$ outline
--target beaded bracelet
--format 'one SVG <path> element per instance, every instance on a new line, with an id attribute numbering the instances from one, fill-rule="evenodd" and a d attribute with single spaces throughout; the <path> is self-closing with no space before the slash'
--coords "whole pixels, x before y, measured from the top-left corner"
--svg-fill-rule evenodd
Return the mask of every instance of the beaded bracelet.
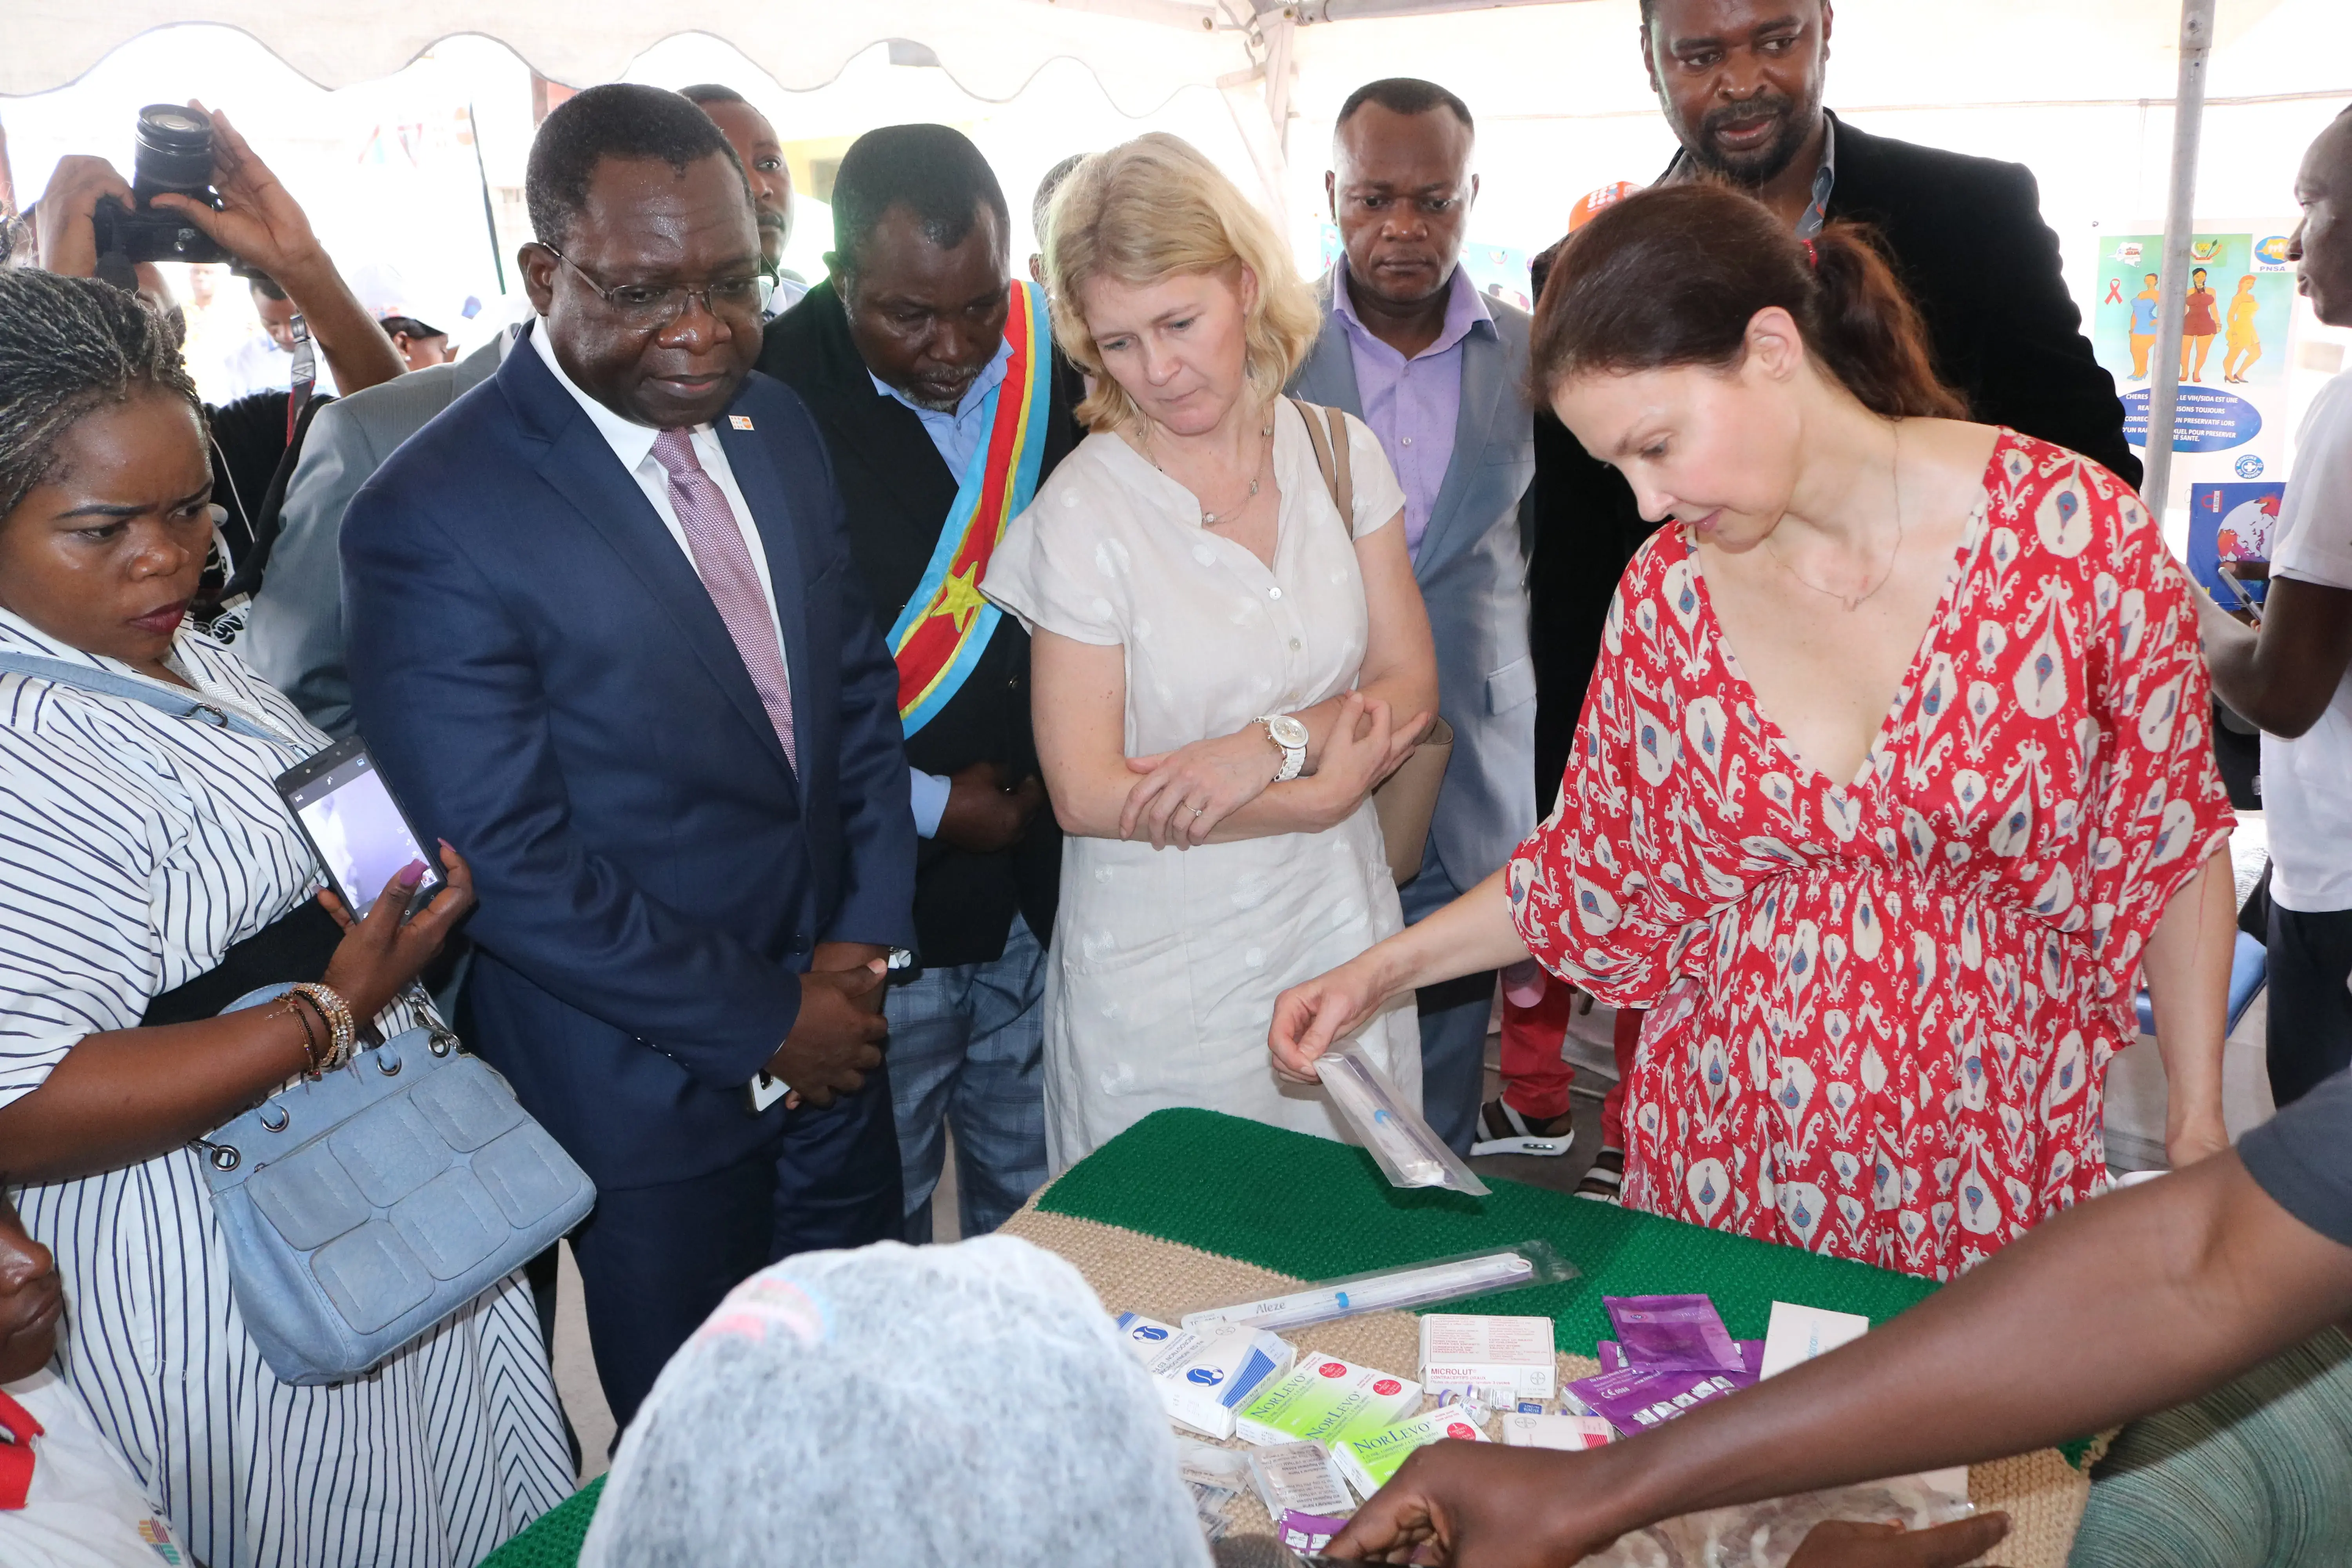
<path id="1" fill-rule="evenodd" d="M 319 1009 L 331 1026 L 331 1039 L 327 1058 L 316 1069 L 321 1073 L 337 1070 L 350 1061 L 356 1041 L 356 1026 L 352 1010 L 345 999 L 331 987 L 318 983 L 301 983 L 289 987 L 290 993 L 303 997 Z"/>

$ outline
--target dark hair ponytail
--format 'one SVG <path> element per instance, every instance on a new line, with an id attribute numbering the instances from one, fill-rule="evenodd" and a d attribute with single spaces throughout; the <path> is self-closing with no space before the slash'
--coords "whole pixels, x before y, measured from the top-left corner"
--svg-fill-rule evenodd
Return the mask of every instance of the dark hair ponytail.
<path id="1" fill-rule="evenodd" d="M 1832 223 L 1810 242 L 1794 238 L 1776 215 L 1752 197 L 1715 183 L 1693 183 L 1642 191 L 1596 214 L 1561 245 L 1538 300 L 1530 348 L 1531 382 L 1541 404 L 1562 381 L 1582 374 L 1634 372 L 1685 365 L 1734 366 L 1744 357 L 1748 325 L 1759 311 L 1776 305 L 1789 311 L 1819 366 L 1881 416 L 1968 416 L 1967 402 L 1935 374 L 1925 324 L 1865 226 Z"/>

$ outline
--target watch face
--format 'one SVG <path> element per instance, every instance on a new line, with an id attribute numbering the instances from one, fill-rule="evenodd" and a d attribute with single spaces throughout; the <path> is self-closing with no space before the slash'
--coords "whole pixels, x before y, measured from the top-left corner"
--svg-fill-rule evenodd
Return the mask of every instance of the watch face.
<path id="1" fill-rule="evenodd" d="M 1292 715 L 1277 715 L 1268 721 L 1269 731 L 1276 741 L 1285 748 L 1305 747 L 1309 739 L 1309 732 L 1303 721 Z"/>

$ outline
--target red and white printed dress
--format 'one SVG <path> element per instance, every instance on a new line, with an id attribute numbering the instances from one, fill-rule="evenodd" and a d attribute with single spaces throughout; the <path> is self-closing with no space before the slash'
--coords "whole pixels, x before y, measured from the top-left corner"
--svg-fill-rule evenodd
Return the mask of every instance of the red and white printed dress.
<path id="1" fill-rule="evenodd" d="M 1925 637 L 1855 781 L 1840 786 L 1806 768 L 1761 710 L 1718 627 L 1694 550 L 1680 529 L 1661 530 L 1634 558 L 1618 589 L 1556 812 L 1520 848 L 1508 875 L 1516 921 L 1544 965 L 1612 1005 L 1651 1008 L 1625 1100 L 1627 1205 L 1735 1233 L 1948 1279 L 2104 1183 L 2100 1083 L 2111 1055 L 2131 1041 L 2140 952 L 2168 901 L 2222 840 L 2232 820 L 2209 740 L 2209 688 L 2188 583 L 2137 497 L 2103 467 L 2054 446 L 2004 430 L 1986 471 L 1986 493 Z"/>

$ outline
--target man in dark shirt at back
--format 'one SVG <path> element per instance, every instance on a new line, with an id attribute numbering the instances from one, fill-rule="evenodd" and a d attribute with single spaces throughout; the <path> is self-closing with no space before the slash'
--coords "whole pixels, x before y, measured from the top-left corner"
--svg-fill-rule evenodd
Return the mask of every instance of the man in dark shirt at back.
<path id="1" fill-rule="evenodd" d="M 1749 190 L 1806 237 L 1828 222 L 1856 221 L 1872 226 L 1927 321 L 1939 375 L 1969 401 L 1975 417 L 2062 445 L 2097 460 L 2137 487 L 2142 469 L 2123 435 L 2123 413 L 2111 375 L 2096 363 L 2063 275 L 2057 237 L 2040 219 L 2036 182 L 2027 168 L 1876 136 L 1840 119 L 1822 103 L 1833 16 L 1831 0 L 1643 0 L 1641 37 L 1646 69 L 1681 147 L 1659 182 L 1717 178 Z M 1642 519 L 1622 478 L 1584 453 L 1556 418 L 1538 413 L 1531 582 L 1538 679 L 1537 790 L 1546 810 L 1556 794 L 1616 578 L 1656 522 Z"/>
<path id="2" fill-rule="evenodd" d="M 1053 353 L 1042 289 L 1011 278 L 1009 207 L 995 175 L 971 141 L 946 125 L 904 124 L 867 132 L 845 153 L 832 194 L 835 242 L 827 279 L 767 327 L 759 367 L 800 392 L 822 429 L 845 506 L 850 547 L 897 659 L 918 850 L 914 914 L 918 949 L 894 974 L 885 1008 L 891 1028 L 890 1067 L 910 1243 L 932 1238 L 931 1201 L 953 1126 L 961 1236 L 999 1226 L 1045 1178 L 1042 998 L 1059 876 L 1060 836 L 1046 803 L 1031 734 L 1027 635 L 971 591 L 1003 528 L 1081 436 L 1070 411 L 1075 382 Z"/>

